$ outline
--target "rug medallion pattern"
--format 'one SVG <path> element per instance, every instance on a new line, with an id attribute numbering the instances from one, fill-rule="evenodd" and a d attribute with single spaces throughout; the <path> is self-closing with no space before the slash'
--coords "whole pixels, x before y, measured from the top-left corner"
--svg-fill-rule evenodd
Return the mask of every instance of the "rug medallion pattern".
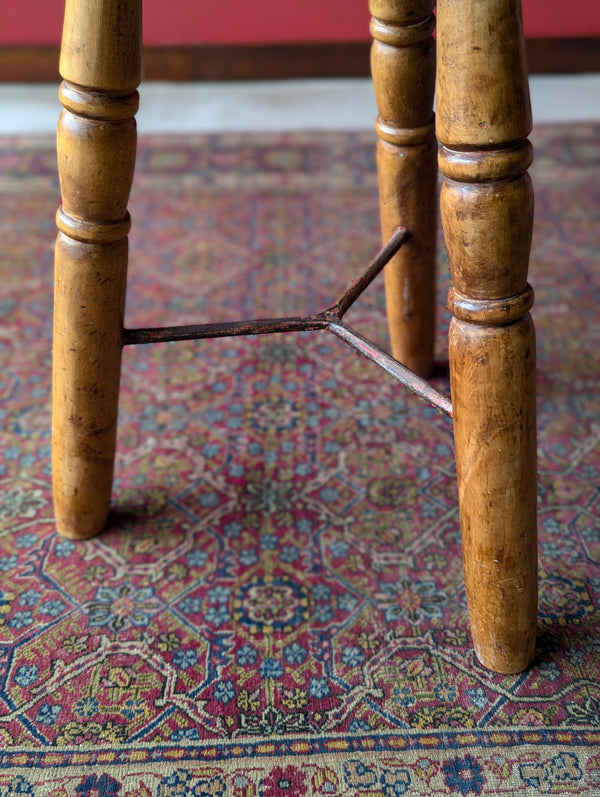
<path id="1" fill-rule="evenodd" d="M 600 795 L 600 434 L 598 394 L 598 233 L 600 128 L 541 127 L 534 132 L 537 217 L 531 268 L 538 341 L 540 592 L 538 652 L 530 671 L 506 677 L 483 670 L 471 652 L 462 573 L 451 423 L 323 332 L 132 347 L 124 355 L 114 507 L 108 530 L 95 540 L 76 544 L 55 535 L 50 494 L 50 353 L 53 216 L 59 195 L 52 141 L 38 137 L 0 140 L 1 313 L 0 354 L 0 797 L 25 794 L 142 797 L 229 795 L 237 797 L 553 794 Z M 143 138 L 130 209 L 133 216 L 127 325 L 156 325 L 316 312 L 328 306 L 371 258 L 378 246 L 377 194 L 371 133 Z M 372 286 L 349 315 L 352 325 L 384 347 L 387 343 L 381 282 Z M 444 373 L 447 267 L 440 250 L 437 388 L 449 390 Z"/>

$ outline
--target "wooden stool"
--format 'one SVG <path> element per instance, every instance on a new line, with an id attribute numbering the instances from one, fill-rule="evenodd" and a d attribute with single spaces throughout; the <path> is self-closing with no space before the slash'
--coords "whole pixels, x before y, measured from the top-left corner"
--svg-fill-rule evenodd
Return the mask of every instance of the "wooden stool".
<path id="1" fill-rule="evenodd" d="M 535 641 L 537 601 L 536 504 L 535 338 L 529 310 L 534 297 L 527 281 L 534 197 L 527 170 L 533 154 L 527 138 L 531 122 L 518 0 L 439 0 L 437 18 L 437 134 L 442 144 L 438 159 L 443 177 L 441 211 L 452 277 L 449 355 L 465 577 L 475 652 L 486 667 L 504 673 L 519 672 L 531 663 Z M 129 229 L 128 198 L 134 170 L 141 42 L 141 0 L 67 0 L 60 67 L 62 112 L 57 133 L 62 202 L 57 218 L 53 394 L 53 480 L 58 531 L 74 539 L 86 539 L 103 530 L 109 509 L 115 451 L 121 352 L 126 343 L 187 337 L 180 331 L 167 336 L 156 330 L 123 330 Z M 418 392 L 427 394 L 421 379 L 431 371 L 433 354 L 437 185 L 437 147 L 432 107 L 436 72 L 432 0 L 372 0 L 372 69 L 378 108 L 378 167 L 383 235 L 387 240 L 401 223 L 407 230 L 369 272 L 369 281 L 396 250 L 385 273 L 388 315 L 394 357 L 417 374 Z M 347 297 L 302 328 L 326 328 L 347 340 L 353 336 L 340 318 L 352 299 Z M 405 370 L 388 356 L 385 367 L 410 383 Z M 294 319 L 286 319 L 273 330 L 300 328 Z M 247 327 L 233 324 L 220 333 L 242 334 Z"/>

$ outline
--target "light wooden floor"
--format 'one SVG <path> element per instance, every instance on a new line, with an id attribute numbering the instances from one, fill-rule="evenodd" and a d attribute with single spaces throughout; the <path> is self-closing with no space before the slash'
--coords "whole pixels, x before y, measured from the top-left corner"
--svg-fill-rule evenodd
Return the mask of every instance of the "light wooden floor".
<path id="1" fill-rule="evenodd" d="M 137 119 L 140 133 L 245 130 L 372 129 L 376 111 L 371 81 L 367 79 L 329 79 L 223 83 L 147 83 L 141 87 L 141 105 Z M 569 76 L 532 76 L 530 83 L 534 119 L 539 122 L 600 119 L 600 74 Z M 50 85 L 0 84 L 0 134 L 37 133 L 53 133 L 60 108 L 57 97 L 57 87 Z"/>

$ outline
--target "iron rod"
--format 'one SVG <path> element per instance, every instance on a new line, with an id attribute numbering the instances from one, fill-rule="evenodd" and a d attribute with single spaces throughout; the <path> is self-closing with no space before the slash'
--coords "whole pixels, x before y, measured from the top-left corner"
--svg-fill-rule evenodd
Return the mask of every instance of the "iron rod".
<path id="1" fill-rule="evenodd" d="M 411 235 L 407 230 L 401 227 L 397 227 L 387 243 L 377 254 L 368 266 L 364 273 L 352 282 L 348 288 L 327 311 L 323 314 L 340 319 L 366 289 Z"/>
<path id="2" fill-rule="evenodd" d="M 424 399 L 431 405 L 452 418 L 452 407 L 450 399 L 436 390 L 425 380 L 415 374 L 372 343 L 341 322 L 342 317 L 411 235 L 403 228 L 398 226 L 389 241 L 378 253 L 361 276 L 355 280 L 331 307 L 319 314 L 305 317 L 284 317 L 152 328 L 124 329 L 123 345 L 131 345 L 236 336 L 322 330 L 328 330 L 380 367 L 413 392 Z"/>
<path id="3" fill-rule="evenodd" d="M 330 308 L 314 316 L 259 319 L 191 325 L 133 329 L 124 329 L 123 345 L 132 345 L 223 337 L 325 329 L 332 318 L 339 320 L 411 235 L 403 227 L 397 227 L 390 239 L 378 253 L 361 276 L 355 280 Z"/>
<path id="4" fill-rule="evenodd" d="M 425 380 L 421 378 L 369 341 L 344 324 L 333 322 L 329 325 L 328 330 L 377 365 L 431 405 L 449 417 L 453 417 L 452 405 L 449 398 L 435 389 Z"/>
<path id="5" fill-rule="evenodd" d="M 318 330 L 327 328 L 329 320 L 321 315 L 305 317 L 291 317 L 245 320 L 241 321 L 209 323 L 197 325 L 134 329 L 125 329 L 124 334 L 124 345 L 144 344 L 235 336 Z"/>

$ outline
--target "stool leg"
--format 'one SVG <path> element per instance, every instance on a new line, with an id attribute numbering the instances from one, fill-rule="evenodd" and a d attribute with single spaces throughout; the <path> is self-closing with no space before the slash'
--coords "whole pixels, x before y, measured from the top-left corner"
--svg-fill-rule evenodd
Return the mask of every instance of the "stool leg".
<path id="1" fill-rule="evenodd" d="M 63 535 L 76 539 L 89 538 L 103 529 L 108 514 L 114 464 L 127 263 L 129 216 L 126 208 L 134 169 L 136 144 L 135 114 L 138 102 L 136 87 L 140 78 L 141 4 L 135 0 L 67 0 L 60 65 L 63 82 L 59 93 L 63 107 L 58 126 L 57 146 L 62 205 L 57 214 L 58 234 L 55 253 L 55 297 L 53 367 L 53 487 L 57 527 Z"/>
<path id="2" fill-rule="evenodd" d="M 529 311 L 534 297 L 526 282 L 533 220 L 533 191 L 527 171 L 533 152 L 526 138 L 532 126 L 526 75 L 524 71 L 520 8 L 514 0 L 438 0 L 437 131 L 441 141 L 440 168 L 444 176 L 441 199 L 442 219 L 453 281 L 448 304 L 453 315 L 450 332 L 450 369 L 466 588 L 474 646 L 479 659 L 487 668 L 504 673 L 520 672 L 530 664 L 534 652 L 537 608 L 535 350 L 534 330 Z"/>
<path id="3" fill-rule="evenodd" d="M 435 277 L 437 190 L 437 145 L 434 128 L 433 103 L 435 82 L 434 3 L 430 0 L 370 0 L 371 30 L 374 39 L 371 54 L 371 65 L 376 99 L 379 113 L 376 125 L 378 135 L 377 156 L 382 234 L 384 241 L 388 240 L 396 226 L 400 224 L 409 230 L 412 237 L 385 268 L 387 314 L 394 357 L 421 376 L 426 376 L 432 371 L 435 328 Z"/>

